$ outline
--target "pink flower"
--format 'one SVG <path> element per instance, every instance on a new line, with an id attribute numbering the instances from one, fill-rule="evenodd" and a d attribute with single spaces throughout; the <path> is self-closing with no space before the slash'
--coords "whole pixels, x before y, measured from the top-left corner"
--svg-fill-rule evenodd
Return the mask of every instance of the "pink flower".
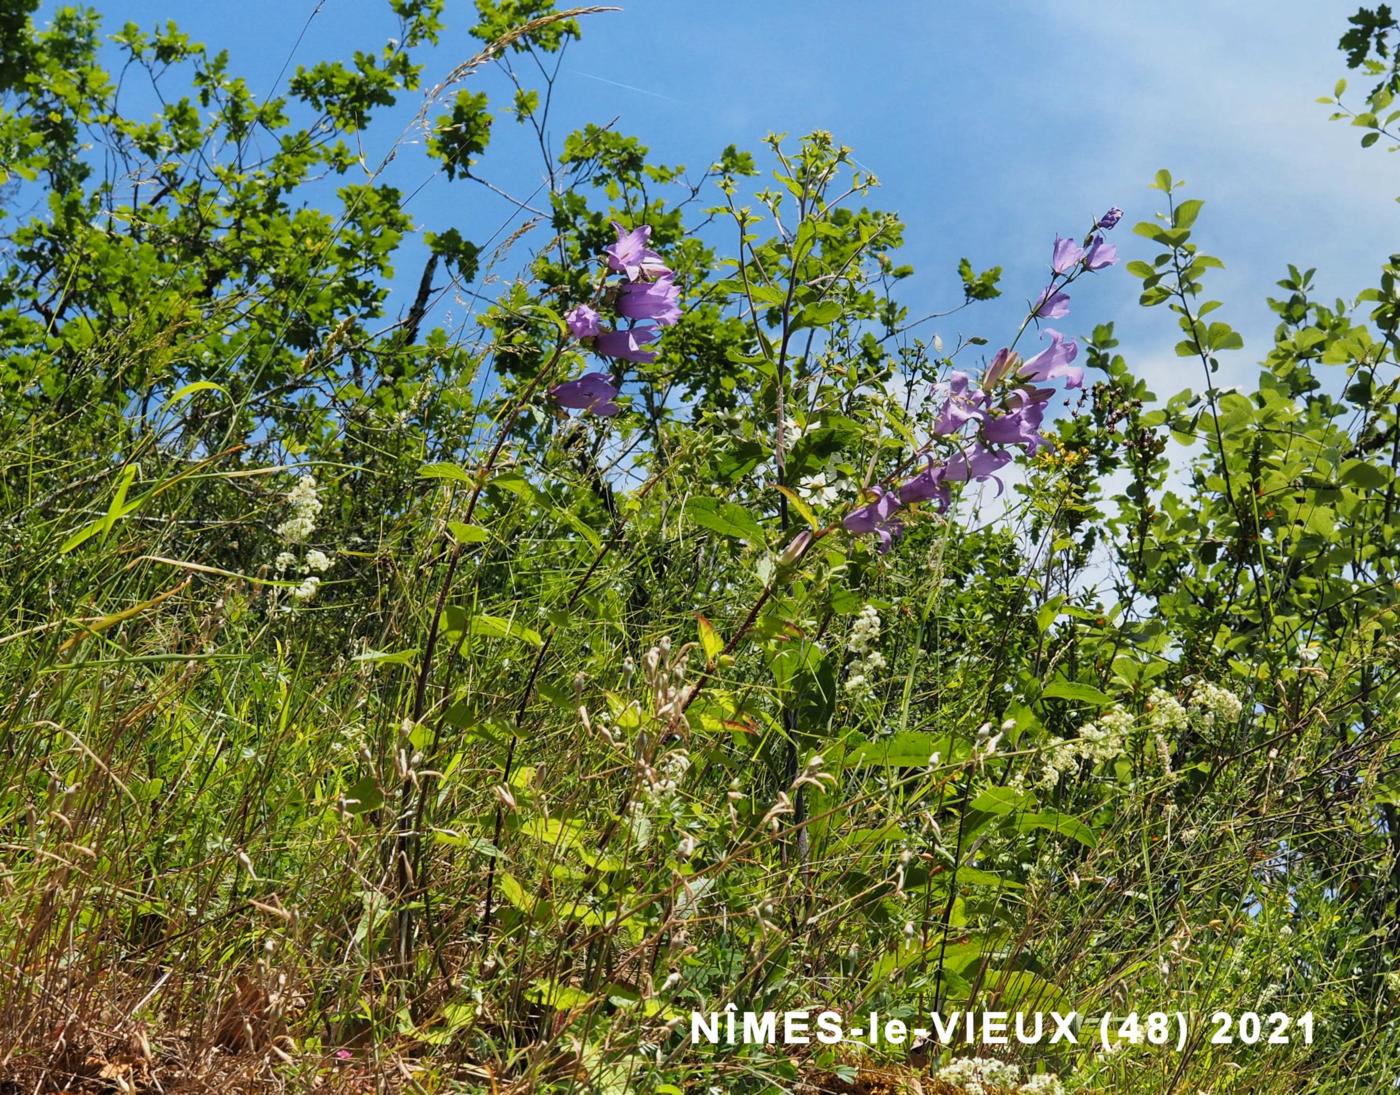
<path id="1" fill-rule="evenodd" d="M 662 327 L 673 325 L 680 318 L 679 291 L 674 282 L 674 275 L 668 271 L 654 282 L 634 281 L 623 286 L 617 300 L 617 312 L 624 317 L 639 320 L 652 320 Z"/>
<path id="2" fill-rule="evenodd" d="M 935 502 L 937 510 L 945 510 L 951 501 L 950 489 L 944 479 L 944 468 L 930 461 L 925 470 L 902 485 L 898 490 L 900 502 L 906 505 L 931 500 Z"/>
<path id="3" fill-rule="evenodd" d="M 948 383 L 935 386 L 935 394 L 941 391 L 946 392 L 946 398 L 932 427 L 932 433 L 941 436 L 956 433 L 968 421 L 979 417 L 985 397 L 981 391 L 968 391 L 971 378 L 965 373 L 956 371 L 949 375 Z"/>
<path id="4" fill-rule="evenodd" d="M 902 533 L 903 527 L 899 521 L 893 519 L 893 514 L 902 506 L 898 495 L 876 485 L 872 490 L 875 495 L 875 500 L 853 511 L 844 518 L 843 524 L 847 531 L 855 535 L 876 534 L 880 540 L 879 552 L 883 554 L 888 551 L 894 538 Z"/>

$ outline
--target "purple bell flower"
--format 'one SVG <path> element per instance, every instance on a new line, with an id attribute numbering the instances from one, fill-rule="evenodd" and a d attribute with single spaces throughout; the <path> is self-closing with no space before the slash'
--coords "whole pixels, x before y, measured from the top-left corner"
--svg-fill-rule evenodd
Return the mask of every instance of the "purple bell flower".
<path id="1" fill-rule="evenodd" d="M 1097 222 L 1096 227 L 1105 231 L 1111 230 L 1117 225 L 1124 215 L 1124 211 L 1120 208 L 1115 206 L 1110 208 Z"/>
<path id="2" fill-rule="evenodd" d="M 1036 382 L 1048 382 L 1063 378 L 1067 388 L 1080 388 L 1083 382 L 1084 368 L 1070 365 L 1077 355 L 1078 349 L 1076 341 L 1072 339 L 1065 339 L 1057 330 L 1046 327 L 1042 336 L 1050 338 L 1052 344 L 1025 362 L 1020 369 L 1019 376 L 1026 380 Z"/>
<path id="3" fill-rule="evenodd" d="M 550 393 L 561 406 L 605 417 L 612 417 L 622 409 L 613 401 L 619 390 L 606 375 L 600 372 L 591 372 L 571 381 L 563 382 L 550 389 Z"/>
<path id="4" fill-rule="evenodd" d="M 971 379 L 967 374 L 959 371 L 951 373 L 946 383 L 935 386 L 934 393 L 946 392 L 946 397 L 931 430 L 936 435 L 943 436 L 955 433 L 968 421 L 978 418 L 981 413 L 981 408 L 986 396 L 980 391 L 968 391 Z"/>
<path id="5" fill-rule="evenodd" d="M 971 479 L 982 480 L 992 477 L 995 472 L 1010 462 L 1012 456 L 1004 451 L 989 449 L 980 444 L 974 444 L 969 451 L 958 454 L 945 463 L 943 478 L 948 481 L 966 481 Z"/>
<path id="6" fill-rule="evenodd" d="M 900 503 L 906 505 L 927 501 L 933 501 L 939 511 L 946 510 L 951 500 L 950 488 L 944 480 L 944 467 L 930 461 L 925 470 L 903 484 L 898 491 Z"/>
<path id="7" fill-rule="evenodd" d="M 1023 445 L 1030 454 L 1034 454 L 1045 442 L 1040 430 L 1045 411 L 1045 402 L 1038 400 L 1024 400 L 1018 392 L 1011 402 L 1017 404 L 1000 415 L 984 419 L 981 433 L 985 441 L 999 445 Z"/>
<path id="8" fill-rule="evenodd" d="M 639 363 L 651 363 L 657 356 L 657 351 L 642 350 L 641 345 L 655 340 L 658 336 L 656 328 L 643 326 L 602 332 L 595 337 L 594 348 L 597 353 L 606 356 Z"/>
<path id="9" fill-rule="evenodd" d="M 633 281 L 623 286 L 617 300 L 617 309 L 620 315 L 637 320 L 652 320 L 662 327 L 673 325 L 680 318 L 679 291 L 674 282 L 674 275 L 668 272 L 653 282 Z"/>
<path id="10" fill-rule="evenodd" d="M 1069 295 L 1063 292 L 1055 292 L 1052 285 L 1045 288 L 1032 309 L 1032 313 L 1036 318 L 1045 319 L 1059 319 L 1069 314 Z"/>
<path id="11" fill-rule="evenodd" d="M 879 486 L 872 487 L 876 499 L 853 511 L 844 518 L 843 524 L 847 531 L 856 535 L 876 534 L 880 539 L 879 553 L 883 554 L 888 551 L 894 538 L 902 533 L 903 525 L 892 517 L 901 505 L 899 497 Z"/>
<path id="12" fill-rule="evenodd" d="M 1118 258 L 1117 248 L 1113 244 L 1106 243 L 1102 235 L 1097 235 L 1091 243 L 1085 256 L 1085 263 L 1086 269 L 1096 272 L 1116 263 Z"/>
<path id="13" fill-rule="evenodd" d="M 1013 374 L 1019 367 L 1021 363 L 1021 358 L 1019 354 L 1008 348 L 1002 348 L 997 351 L 984 373 L 982 379 L 982 387 L 984 392 L 990 392 L 999 386 L 1006 377 Z"/>
<path id="14" fill-rule="evenodd" d="M 575 338 L 579 339 L 596 337 L 599 333 L 599 313 L 587 304 L 580 304 L 570 311 L 565 318 L 569 332 Z"/>
<path id="15" fill-rule="evenodd" d="M 608 265 L 611 270 L 626 274 L 629 281 L 636 281 L 641 278 L 656 278 L 670 273 L 659 255 L 647 247 L 651 232 L 650 226 L 642 225 L 629 232 L 613 221 L 612 226 L 617 233 L 617 241 L 605 249 L 608 259 Z"/>
<path id="16" fill-rule="evenodd" d="M 1072 238 L 1064 238 L 1057 235 L 1052 254 L 1052 269 L 1056 275 L 1063 275 L 1069 273 L 1081 260 L 1084 256 L 1084 250 L 1077 241 Z"/>

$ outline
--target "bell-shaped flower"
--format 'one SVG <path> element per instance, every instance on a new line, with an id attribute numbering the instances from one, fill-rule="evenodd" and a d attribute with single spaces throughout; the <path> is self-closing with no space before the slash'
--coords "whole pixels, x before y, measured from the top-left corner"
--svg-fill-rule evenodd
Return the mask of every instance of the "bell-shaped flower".
<path id="1" fill-rule="evenodd" d="M 1077 357 L 1078 348 L 1075 339 L 1065 339 L 1057 330 L 1046 327 L 1041 337 L 1050 337 L 1051 345 L 1027 360 L 1019 370 L 1019 376 L 1026 380 L 1036 382 L 1048 382 L 1063 378 L 1067 388 L 1080 388 L 1083 382 L 1084 368 L 1070 364 Z"/>
<path id="2" fill-rule="evenodd" d="M 1097 235 L 1091 243 L 1085 256 L 1085 263 L 1086 269 L 1096 272 L 1116 263 L 1118 258 L 1117 248 L 1113 245 L 1106 242 L 1102 235 Z"/>
<path id="3" fill-rule="evenodd" d="M 937 509 L 941 511 L 946 509 L 950 503 L 951 497 L 950 489 L 943 476 L 944 467 L 930 461 L 925 469 L 917 475 L 900 486 L 898 492 L 900 502 L 905 505 L 928 501 L 934 502 Z"/>
<path id="4" fill-rule="evenodd" d="M 594 348 L 596 352 L 605 356 L 641 363 L 651 363 L 657 356 L 657 351 L 642 350 L 642 344 L 653 342 L 658 336 L 657 328 L 644 326 L 602 332 L 595 337 Z"/>
<path id="5" fill-rule="evenodd" d="M 1003 382 L 1005 378 L 1015 373 L 1021 363 L 1021 358 L 1019 354 L 1007 348 L 1001 348 L 994 356 L 983 375 L 982 386 L 984 392 L 992 392 Z"/>
<path id="6" fill-rule="evenodd" d="M 1096 227 L 1105 231 L 1111 230 L 1119 223 L 1125 212 L 1120 208 L 1115 206 L 1110 208 L 1097 222 Z"/>
<path id="7" fill-rule="evenodd" d="M 1055 319 L 1062 318 L 1069 314 L 1069 295 L 1063 292 L 1055 292 L 1053 284 L 1045 288 L 1033 307 L 1032 312 L 1034 317 L 1042 319 Z"/>
<path id="8" fill-rule="evenodd" d="M 996 471 L 1011 461 L 1011 455 L 1005 451 L 989 449 L 979 443 L 974 443 L 968 451 L 957 454 L 945 463 L 943 479 L 949 481 L 983 480 L 992 477 Z"/>
<path id="9" fill-rule="evenodd" d="M 893 514 L 902 506 L 898 495 L 876 485 L 872 490 L 876 496 L 874 500 L 854 510 L 844 518 L 843 524 L 847 531 L 856 535 L 876 534 L 880 540 L 880 554 L 888 551 L 894 538 L 902 533 L 903 527 L 899 521 L 893 519 Z"/>
<path id="10" fill-rule="evenodd" d="M 642 225 L 630 231 L 613 222 L 612 226 L 617 234 L 616 242 L 604 249 L 608 259 L 608 265 L 611 270 L 625 274 L 630 282 L 642 278 L 656 278 L 670 273 L 659 255 L 647 247 L 651 232 L 650 225 Z"/>
<path id="11" fill-rule="evenodd" d="M 606 375 L 600 372 L 591 372 L 571 381 L 564 382 L 551 388 L 550 393 L 561 406 L 605 417 L 612 417 L 620 411 L 620 406 L 613 402 L 619 390 Z"/>
<path id="12" fill-rule="evenodd" d="M 1023 445 L 1030 454 L 1034 454 L 1046 441 L 1040 432 L 1045 412 L 1045 401 L 1027 398 L 1020 392 L 1016 392 L 1010 399 L 1004 413 L 984 419 L 982 426 L 982 437 L 988 443 L 998 445 Z"/>
<path id="13" fill-rule="evenodd" d="M 637 320 L 652 320 L 662 327 L 673 325 L 680 318 L 679 291 L 674 282 L 674 275 L 668 272 L 653 282 L 633 281 L 623 286 L 617 300 L 617 309 L 620 315 Z"/>
<path id="14" fill-rule="evenodd" d="M 570 311 L 565 318 L 566 324 L 571 335 L 579 339 L 596 337 L 599 333 L 599 313 L 587 304 L 580 304 Z"/>
<path id="15" fill-rule="evenodd" d="M 945 398 L 932 427 L 932 432 L 939 437 L 955 433 L 967 422 L 978 417 L 985 400 L 985 394 L 979 390 L 969 390 L 971 379 L 966 373 L 955 371 L 949 377 L 946 383 L 935 386 L 934 395 L 943 394 Z"/>
<path id="16" fill-rule="evenodd" d="M 1052 269 L 1056 275 L 1063 275 L 1069 273 L 1081 260 L 1086 252 L 1074 238 L 1064 238 L 1057 235 L 1052 254 Z"/>

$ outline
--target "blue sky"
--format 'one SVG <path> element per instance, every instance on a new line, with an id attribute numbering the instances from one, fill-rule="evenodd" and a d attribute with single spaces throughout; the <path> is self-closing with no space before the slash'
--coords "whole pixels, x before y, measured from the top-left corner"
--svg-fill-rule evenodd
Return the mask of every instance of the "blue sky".
<path id="1" fill-rule="evenodd" d="M 1196 228 L 1199 242 L 1227 263 L 1212 285 L 1248 344 L 1223 379 L 1247 382 L 1273 322 L 1263 300 L 1288 261 L 1316 267 L 1325 293 L 1349 295 L 1364 287 L 1400 235 L 1400 160 L 1357 147 L 1357 132 L 1332 122 L 1315 98 L 1330 91 L 1344 64 L 1335 44 L 1355 3 L 1184 0 L 1168 5 L 1087 2 L 950 4 L 896 2 L 630 0 L 622 12 L 591 16 L 563 59 L 552 129 L 556 140 L 584 121 L 609 121 L 648 144 L 660 160 L 702 170 L 729 142 L 757 151 L 766 132 L 831 129 L 883 183 L 877 203 L 900 212 L 908 224 L 905 257 L 920 273 L 905 286 L 913 315 L 957 303 L 956 261 L 1004 265 L 1004 300 L 948 320 L 943 336 L 980 333 L 995 341 L 1019 319 L 1020 304 L 1040 287 L 1054 234 L 1080 231 L 1092 215 L 1115 203 L 1129 211 L 1116 240 L 1125 258 L 1148 256 L 1154 249 L 1127 229 L 1162 205 L 1147 183 L 1165 165 L 1208 204 Z M 175 18 L 194 38 L 225 47 L 255 91 L 270 90 L 284 61 L 308 62 L 382 45 L 395 26 L 383 0 L 271 0 L 173 5 L 167 0 L 99 0 L 108 28 Z M 1099 321 L 1116 319 L 1128 358 L 1162 397 L 1186 385 L 1199 387 L 1198 367 L 1171 354 L 1177 335 L 1169 312 L 1139 310 L 1135 282 L 1119 268 L 1078 295 L 1066 331 L 1083 334 Z M 427 230 L 456 226 L 476 240 L 507 223 L 514 211 L 507 202 L 472 184 L 433 183 L 416 196 L 411 210 Z M 483 173 L 519 195 L 539 183 L 538 162 L 502 116 Z M 429 84 L 480 47 L 466 32 L 475 19 L 468 0 L 448 0 L 446 33 L 425 74 Z M 407 190 L 429 175 L 429 165 L 409 148 L 392 169 Z M 418 103 L 372 133 L 365 158 L 374 164 Z M 472 78 L 504 107 L 507 84 L 497 72 Z M 406 262 L 395 307 L 406 305 L 417 270 Z"/>

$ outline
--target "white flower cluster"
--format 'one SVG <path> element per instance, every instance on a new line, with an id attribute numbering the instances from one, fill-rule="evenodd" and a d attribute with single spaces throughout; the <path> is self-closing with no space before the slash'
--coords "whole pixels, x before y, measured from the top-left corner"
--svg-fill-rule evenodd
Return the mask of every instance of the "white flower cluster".
<path id="1" fill-rule="evenodd" d="M 958 1088 L 969 1095 L 990 1095 L 991 1091 L 1013 1092 L 1017 1095 L 1064 1095 L 1064 1087 L 1054 1073 L 1046 1073 L 1033 1076 L 1022 1082 L 1020 1068 L 1016 1065 L 989 1058 L 964 1058 L 956 1059 L 938 1070 L 936 1077 L 941 1083 Z"/>
<path id="2" fill-rule="evenodd" d="M 308 474 L 301 477 L 286 497 L 293 514 L 276 529 L 277 535 L 289 544 L 299 544 L 309 538 L 323 505 L 318 496 L 318 486 L 313 475 Z"/>
<path id="3" fill-rule="evenodd" d="M 872 678 L 886 668 L 885 658 L 877 649 L 881 632 L 881 621 L 877 611 L 872 605 L 866 604 L 853 622 L 846 647 L 852 658 L 847 667 L 848 676 L 844 687 L 848 693 L 857 698 L 867 695 L 873 690 L 874 683 Z"/>
<path id="4" fill-rule="evenodd" d="M 1138 720 L 1121 708 L 1115 708 L 1079 730 L 1078 737 L 1057 742 L 1049 750 L 1040 782 L 1045 787 L 1055 787 L 1065 772 L 1082 760 L 1102 762 L 1117 758 L 1127 750 L 1130 736 L 1137 726 L 1144 730 L 1156 753 L 1162 772 L 1171 776 L 1171 742 L 1192 727 L 1227 727 L 1237 722 L 1245 712 L 1243 702 L 1230 690 L 1210 682 L 1198 681 L 1193 684 L 1185 704 L 1159 687 L 1150 692 L 1142 719 Z"/>
<path id="5" fill-rule="evenodd" d="M 315 477 L 308 474 L 299 478 L 285 498 L 292 511 L 291 516 L 277 527 L 276 532 L 288 545 L 304 544 L 314 530 L 317 518 L 323 507 Z M 309 549 L 300 568 L 303 572 L 300 583 L 291 590 L 291 597 L 296 603 L 304 604 L 314 599 L 319 591 L 321 577 L 332 565 L 332 559 L 320 549 Z M 297 568 L 297 556 L 292 550 L 280 551 L 274 561 L 274 569 L 280 575 Z"/>
<path id="6" fill-rule="evenodd" d="M 1199 714 L 1200 720 L 1206 727 L 1222 726 L 1227 727 L 1238 722 L 1243 712 L 1243 703 L 1234 693 L 1218 685 L 1208 682 L 1197 682 L 1193 688 L 1190 698 L 1190 706 Z"/>
<path id="7" fill-rule="evenodd" d="M 655 768 L 644 769 L 645 786 L 642 793 L 649 806 L 671 808 L 677 804 L 679 785 L 691 766 L 691 760 L 686 750 L 678 749 L 668 753 L 660 760 Z"/>
<path id="8" fill-rule="evenodd" d="M 1077 737 L 1056 742 L 1045 757 L 1045 766 L 1039 781 L 1042 786 L 1052 788 L 1058 784 L 1063 774 L 1082 761 L 1101 762 L 1112 760 L 1122 755 L 1127 748 L 1129 736 L 1134 726 L 1133 716 L 1121 708 L 1115 707 L 1097 720 L 1081 726 Z"/>

